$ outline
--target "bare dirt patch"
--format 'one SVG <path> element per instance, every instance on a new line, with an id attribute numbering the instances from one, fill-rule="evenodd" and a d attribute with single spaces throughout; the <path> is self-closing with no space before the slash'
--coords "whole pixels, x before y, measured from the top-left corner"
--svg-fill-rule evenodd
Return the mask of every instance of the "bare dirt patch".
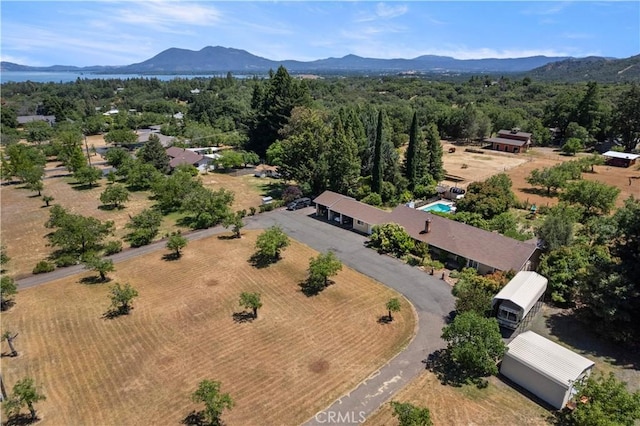
<path id="1" fill-rule="evenodd" d="M 466 188 L 469 183 L 476 181 L 482 181 L 493 175 L 504 172 L 527 162 L 527 158 L 521 156 L 482 149 L 478 147 L 468 147 L 483 152 L 482 154 L 464 151 L 467 147 L 450 144 L 443 141 L 443 159 L 444 167 L 449 175 L 459 176 L 464 181 L 457 182 L 449 180 L 443 182 L 449 185 Z M 450 148 L 456 148 L 454 153 L 449 152 Z"/>
<path id="2" fill-rule="evenodd" d="M 108 285 L 83 285 L 78 282 L 87 273 L 21 291 L 16 297 L 16 305 L 3 315 L 1 327 L 21 333 L 16 341 L 19 357 L 3 359 L 3 377 L 8 388 L 24 376 L 32 377 L 48 398 L 37 405 L 43 424 L 179 424 L 191 411 L 203 409 L 189 400 L 200 379 L 221 380 L 223 391 L 231 394 L 237 405 L 222 418 L 229 424 L 254 425 L 277 424 L 299 424 L 352 388 L 406 345 L 413 334 L 415 319 L 408 303 L 402 298 L 403 307 L 392 324 L 380 325 L 376 321 L 389 297 L 400 297 L 396 292 L 348 268 L 344 268 L 334 279 L 335 283 L 316 297 L 304 297 L 298 285 L 305 277 L 309 259 L 317 254 L 313 250 L 296 242 L 284 251 L 282 260 L 266 268 L 254 269 L 247 261 L 253 252 L 257 231 L 246 231 L 242 240 L 221 240 L 216 237 L 190 242 L 180 260 L 171 262 L 162 261 L 160 252 L 116 264 L 116 271 L 110 274 L 113 282 L 128 282 L 140 292 L 130 315 L 111 320 L 102 317 L 108 306 Z M 260 291 L 264 305 L 255 321 L 241 324 L 233 320 L 233 314 L 242 311 L 237 299 L 242 291 Z"/>
<path id="3" fill-rule="evenodd" d="M 416 378 L 393 398 L 394 401 L 411 403 L 420 406 L 426 407 L 430 410 L 432 422 L 436 425 L 494 425 L 498 424 L 515 425 L 546 425 L 550 413 L 542 407 L 531 401 L 507 384 L 494 377 L 489 378 L 489 387 L 485 389 L 478 389 L 473 386 L 455 387 L 442 385 L 434 374 L 426 370 L 423 374 Z M 377 426 L 390 426 L 399 424 L 397 418 L 393 416 L 389 403 L 385 404 L 365 422 L 366 425 Z"/>

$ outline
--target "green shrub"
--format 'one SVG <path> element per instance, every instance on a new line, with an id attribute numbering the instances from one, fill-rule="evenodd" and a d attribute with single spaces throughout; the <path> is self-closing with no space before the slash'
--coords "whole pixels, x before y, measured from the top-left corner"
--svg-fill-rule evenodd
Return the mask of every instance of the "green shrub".
<path id="1" fill-rule="evenodd" d="M 255 207 L 251 206 L 250 209 L 249 214 L 250 216 L 254 216 L 256 214 L 256 210 L 257 210 Z"/>
<path id="2" fill-rule="evenodd" d="M 78 264 L 78 257 L 70 254 L 65 254 L 55 259 L 55 265 L 58 267 L 66 267 Z M 48 272 L 50 271 L 45 271 Z"/>
<path id="3" fill-rule="evenodd" d="M 55 269 L 55 265 L 52 263 L 45 260 L 39 261 L 33 270 L 33 274 L 47 273 L 52 271 Z"/>
<path id="4" fill-rule="evenodd" d="M 121 252 L 123 247 L 122 246 L 122 242 L 120 241 L 110 241 L 104 245 L 104 252 L 106 256 Z"/>
<path id="5" fill-rule="evenodd" d="M 432 261 L 425 262 L 427 267 L 430 267 L 434 269 L 442 269 L 444 268 L 444 264 L 441 262 L 437 260 L 430 260 Z"/>

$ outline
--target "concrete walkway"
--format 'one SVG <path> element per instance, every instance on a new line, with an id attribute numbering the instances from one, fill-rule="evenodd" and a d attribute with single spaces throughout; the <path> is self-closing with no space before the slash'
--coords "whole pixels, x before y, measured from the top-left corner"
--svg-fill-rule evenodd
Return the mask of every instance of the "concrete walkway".
<path id="1" fill-rule="evenodd" d="M 423 362 L 429 354 L 445 345 L 440 336 L 445 320 L 454 308 L 454 300 L 448 284 L 437 278 L 388 256 L 378 254 L 374 251 L 365 247 L 366 237 L 315 218 L 313 207 L 292 212 L 281 209 L 245 218 L 246 229 L 261 229 L 275 225 L 280 226 L 290 237 L 319 251 L 333 250 L 344 264 L 400 292 L 413 304 L 418 318 L 417 330 L 414 338 L 404 350 L 352 390 L 306 422 L 305 426 L 328 424 L 345 425 L 361 423 L 406 384 L 421 373 L 425 367 Z M 20 289 L 25 289 L 84 271 L 81 265 L 55 270 L 51 273 L 31 276 L 17 281 Z M 115 263 L 160 250 L 166 250 L 164 240 L 135 249 L 127 249 L 110 257 Z M 191 241 L 230 231 L 219 227 L 183 234 Z"/>

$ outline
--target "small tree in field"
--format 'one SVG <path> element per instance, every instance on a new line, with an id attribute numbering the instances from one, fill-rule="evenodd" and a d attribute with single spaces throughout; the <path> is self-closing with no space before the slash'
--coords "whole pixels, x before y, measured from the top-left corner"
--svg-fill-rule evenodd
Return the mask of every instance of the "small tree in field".
<path id="1" fill-rule="evenodd" d="M 257 253 L 259 257 L 272 261 L 278 260 L 283 249 L 287 247 L 290 243 L 288 236 L 284 233 L 280 227 L 276 226 L 272 226 L 259 235 L 256 242 Z"/>
<path id="2" fill-rule="evenodd" d="M 96 182 L 102 177 L 102 172 L 99 168 L 84 166 L 75 171 L 73 174 L 76 179 L 79 183 L 93 187 Z"/>
<path id="3" fill-rule="evenodd" d="M 246 309 L 250 309 L 253 311 L 253 315 L 254 319 L 257 319 L 258 313 L 258 309 L 262 307 L 261 296 L 259 293 L 242 292 L 240 296 L 239 302 L 240 306 L 244 307 Z"/>
<path id="4" fill-rule="evenodd" d="M 385 304 L 386 308 L 388 311 L 388 318 L 390 322 L 393 321 L 392 312 L 398 312 L 401 310 L 401 306 L 400 302 L 398 298 L 392 298 Z"/>
<path id="5" fill-rule="evenodd" d="M 46 207 L 49 207 L 51 202 L 54 201 L 54 197 L 53 196 L 45 195 L 41 197 L 43 198 L 42 199 L 45 203 Z"/>
<path id="6" fill-rule="evenodd" d="M 17 293 L 17 285 L 12 277 L 5 274 L 4 273 L 0 279 L 0 310 L 4 311 L 6 309 L 10 306 L 11 297 Z"/>
<path id="7" fill-rule="evenodd" d="M 2 341 L 6 340 L 8 345 L 10 349 L 10 354 L 9 356 L 13 357 L 17 356 L 18 352 L 16 350 L 14 346 L 14 341 L 15 339 L 18 335 L 18 333 L 13 334 L 11 331 L 5 331 L 2 335 Z"/>
<path id="8" fill-rule="evenodd" d="M 129 200 L 129 192 L 124 185 L 115 183 L 105 189 L 100 196 L 100 201 L 105 205 L 111 205 L 116 208 L 119 208 L 121 205 Z"/>
<path id="9" fill-rule="evenodd" d="M 111 298 L 111 304 L 112 312 L 117 315 L 125 315 L 129 313 L 131 309 L 131 301 L 140 294 L 136 291 L 131 285 L 127 283 L 123 285 L 117 283 L 110 288 Z"/>
<path id="10" fill-rule="evenodd" d="M 328 251 L 325 253 L 320 253 L 317 257 L 310 260 L 309 271 L 311 279 L 321 282 L 325 288 L 328 284 L 328 278 L 335 275 L 342 270 L 342 262 L 338 259 L 333 251 Z"/>
<path id="11" fill-rule="evenodd" d="M 393 410 L 393 416 L 398 417 L 400 426 L 431 426 L 433 423 L 430 417 L 430 412 L 428 408 L 418 407 L 409 403 L 403 403 L 392 401 L 391 406 Z"/>
<path id="12" fill-rule="evenodd" d="M 181 251 L 188 243 L 188 239 L 182 236 L 180 232 L 174 232 L 169 238 L 166 244 L 166 247 L 174 252 L 174 256 L 177 258 L 181 257 Z"/>
<path id="13" fill-rule="evenodd" d="M 34 405 L 35 403 L 46 399 L 44 395 L 38 392 L 35 386 L 33 378 L 26 378 L 19 381 L 14 385 L 12 395 L 4 404 L 5 412 L 8 418 L 12 418 L 18 415 L 21 409 L 25 406 L 29 409 L 31 417 L 31 421 L 35 421 L 37 418 L 37 414 Z"/>
<path id="14" fill-rule="evenodd" d="M 244 215 L 242 211 L 238 211 L 234 214 L 229 214 L 223 221 L 223 227 L 227 228 L 231 227 L 234 234 L 235 238 L 241 238 L 241 230 L 244 226 L 243 219 Z"/>
<path id="15" fill-rule="evenodd" d="M 107 273 L 112 272 L 115 270 L 113 262 L 111 259 L 103 259 L 96 256 L 89 256 L 83 261 L 85 268 L 94 271 L 98 273 L 102 282 L 107 281 Z"/>
<path id="16" fill-rule="evenodd" d="M 229 410 L 233 408 L 234 402 L 229 394 L 220 392 L 221 382 L 209 380 L 204 380 L 199 383 L 198 388 L 192 395 L 191 397 L 194 402 L 199 402 L 204 403 L 205 408 L 201 413 L 207 423 L 211 425 L 221 425 L 220 417 L 224 410 Z"/>

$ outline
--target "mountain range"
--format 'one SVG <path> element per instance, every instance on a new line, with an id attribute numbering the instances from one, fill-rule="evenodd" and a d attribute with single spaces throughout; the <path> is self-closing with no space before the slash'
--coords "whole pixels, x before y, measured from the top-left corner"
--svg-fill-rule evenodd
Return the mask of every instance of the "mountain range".
<path id="1" fill-rule="evenodd" d="M 100 66 L 80 67 L 57 65 L 46 67 L 33 67 L 6 62 L 0 62 L 0 71 L 63 71 L 92 72 L 116 74 L 192 74 L 215 73 L 262 74 L 283 64 L 292 73 L 340 74 L 352 73 L 369 74 L 407 73 L 411 74 L 432 73 L 531 73 L 539 77 L 549 74 L 565 74 L 570 71 L 576 71 L 583 74 L 592 67 L 611 69 L 620 76 L 618 80 L 627 80 L 629 76 L 640 76 L 640 55 L 625 59 L 616 59 L 597 57 L 582 58 L 535 56 L 530 57 L 498 59 L 494 58 L 461 60 L 445 56 L 425 55 L 410 59 L 378 59 L 349 55 L 339 58 L 329 58 L 306 62 L 292 60 L 276 61 L 254 55 L 244 50 L 215 46 L 208 46 L 198 51 L 176 48 L 170 48 L 143 62 L 122 66 Z"/>

